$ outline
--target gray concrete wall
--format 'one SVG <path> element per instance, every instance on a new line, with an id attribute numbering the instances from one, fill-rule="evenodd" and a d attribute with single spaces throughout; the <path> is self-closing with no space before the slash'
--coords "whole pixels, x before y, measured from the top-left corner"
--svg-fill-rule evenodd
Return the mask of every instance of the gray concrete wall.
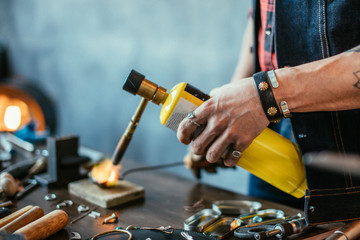
<path id="1" fill-rule="evenodd" d="M 58 134 L 78 134 L 82 144 L 111 154 L 140 100 L 140 96 L 134 96 L 122 90 L 122 83 L 132 68 L 144 73 L 147 78 L 168 89 L 180 81 L 188 82 L 206 92 L 229 81 L 236 63 L 247 16 L 250 0 L 230 0 L 224 1 L 206 0 L 34 0 L 0 0 L 0 33 L 9 46 L 12 66 L 14 71 L 35 81 L 53 98 L 57 106 L 58 118 Z M 175 133 L 160 124 L 159 117 L 160 107 L 150 103 L 145 112 L 125 157 L 130 160 L 135 159 L 150 165 L 166 162 L 181 161 L 186 151 L 186 147 L 179 143 Z M 218 175 L 205 175 L 204 181 L 242 192 L 246 192 L 247 174 L 242 169 L 235 170 L 222 170 Z M 172 170 L 192 178 L 190 173 L 182 167 Z"/>

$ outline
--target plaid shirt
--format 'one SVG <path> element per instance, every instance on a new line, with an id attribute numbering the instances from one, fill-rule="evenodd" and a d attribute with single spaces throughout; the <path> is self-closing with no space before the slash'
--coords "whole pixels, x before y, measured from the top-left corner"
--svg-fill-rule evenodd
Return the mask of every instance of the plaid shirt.
<path id="1" fill-rule="evenodd" d="M 275 6 L 275 0 L 260 0 L 261 21 L 261 25 L 259 30 L 258 41 L 259 45 L 258 46 L 258 53 L 260 66 L 262 71 L 266 71 L 278 68 L 277 67 L 277 63 L 276 56 L 274 50 L 274 32 Z"/>

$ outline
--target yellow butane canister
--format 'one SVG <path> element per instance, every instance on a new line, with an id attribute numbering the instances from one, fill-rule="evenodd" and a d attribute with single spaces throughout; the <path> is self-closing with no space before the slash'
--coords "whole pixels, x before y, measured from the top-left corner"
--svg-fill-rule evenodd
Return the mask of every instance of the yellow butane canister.
<path id="1" fill-rule="evenodd" d="M 259 136 L 257 136 L 247 149 L 243 152 L 237 165 L 243 168 L 272 185 L 281 190 L 298 198 L 303 197 L 307 188 L 304 165 L 302 161 L 301 154 L 296 144 L 270 129 L 266 128 Z M 188 113 L 194 110 L 210 97 L 187 83 L 180 83 L 174 86 L 168 94 L 166 89 L 146 79 L 144 75 L 132 70 L 129 76 L 124 83 L 123 89 L 135 95 L 139 95 L 157 104 L 163 104 L 160 115 L 160 120 L 162 124 L 176 131 L 180 122 L 186 117 Z"/>

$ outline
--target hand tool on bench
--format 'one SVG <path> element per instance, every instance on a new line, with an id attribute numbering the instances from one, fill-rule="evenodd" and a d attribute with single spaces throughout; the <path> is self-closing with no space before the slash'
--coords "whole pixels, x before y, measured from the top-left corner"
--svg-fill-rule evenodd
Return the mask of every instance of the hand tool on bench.
<path id="1" fill-rule="evenodd" d="M 352 240 L 359 239 L 360 237 L 360 220 L 356 220 L 347 224 L 343 227 L 338 230 L 337 230 L 331 235 L 327 238 L 324 240 Z"/>
<path id="2" fill-rule="evenodd" d="M 14 232 L 14 234 L 18 234 L 23 236 L 25 240 L 41 240 L 46 238 L 52 235 L 60 230 L 66 226 L 68 222 L 68 215 L 65 211 L 61 210 L 55 210 L 42 217 L 28 224 Z"/>
<path id="3" fill-rule="evenodd" d="M 18 210 L 15 212 L 1 219 L 0 220 L 0 227 L 2 227 L 6 225 L 15 219 L 22 215 L 34 207 L 32 205 L 28 205 L 28 206 L 21 208 L 23 209 Z"/>
<path id="4" fill-rule="evenodd" d="M 18 186 L 17 185 L 14 178 L 10 173 L 5 172 L 0 174 L 0 193 L 4 193 L 7 197 L 11 197 L 14 196 L 17 191 Z"/>
<path id="5" fill-rule="evenodd" d="M 44 216 L 44 212 L 39 206 L 35 206 L 29 210 L 4 226 L 0 228 L 0 231 L 5 231 L 9 233 L 12 233 L 18 229 Z"/>
<path id="6" fill-rule="evenodd" d="M 255 232 L 254 237 L 256 240 L 269 239 L 276 236 L 276 237 L 280 239 L 285 238 L 293 234 L 299 233 L 303 231 L 307 228 L 306 222 L 304 217 L 296 219 L 294 219 L 290 221 L 284 221 L 286 222 L 276 224 L 272 230 L 265 231 L 261 232 Z"/>

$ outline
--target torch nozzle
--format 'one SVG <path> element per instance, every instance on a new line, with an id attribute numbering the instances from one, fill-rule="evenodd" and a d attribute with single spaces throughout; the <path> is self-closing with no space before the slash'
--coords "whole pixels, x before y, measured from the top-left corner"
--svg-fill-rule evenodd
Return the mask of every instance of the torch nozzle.
<path id="1" fill-rule="evenodd" d="M 143 97 L 139 104 L 126 129 L 118 143 L 116 147 L 111 160 L 112 160 L 113 165 L 115 165 L 119 164 L 131 140 L 137 126 L 146 107 L 149 100 L 144 98 Z"/>

